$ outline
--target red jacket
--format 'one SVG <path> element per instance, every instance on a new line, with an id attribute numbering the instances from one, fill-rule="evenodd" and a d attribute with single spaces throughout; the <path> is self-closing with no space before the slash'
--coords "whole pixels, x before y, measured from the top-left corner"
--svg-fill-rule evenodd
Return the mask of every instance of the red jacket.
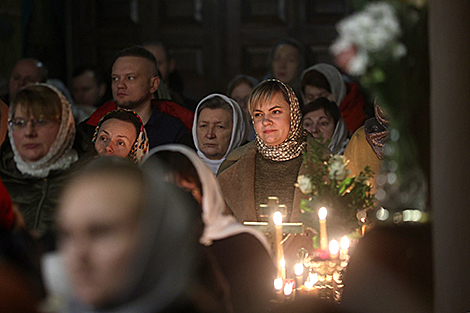
<path id="1" fill-rule="evenodd" d="M 191 111 L 174 102 L 166 100 L 152 100 L 152 105 L 158 109 L 162 112 L 174 117 L 180 120 L 184 125 L 186 127 L 191 130 L 193 125 L 194 113 Z M 87 123 L 88 125 L 97 126 L 101 118 L 107 113 L 118 108 L 114 101 L 109 101 L 95 111 L 88 120 Z"/>
<path id="2" fill-rule="evenodd" d="M 365 118 L 364 108 L 366 104 L 363 96 L 360 91 L 359 86 L 355 83 L 346 83 L 347 89 L 347 93 L 345 97 L 341 103 L 339 108 L 342 116 L 346 124 L 348 130 L 352 133 L 364 124 Z"/>

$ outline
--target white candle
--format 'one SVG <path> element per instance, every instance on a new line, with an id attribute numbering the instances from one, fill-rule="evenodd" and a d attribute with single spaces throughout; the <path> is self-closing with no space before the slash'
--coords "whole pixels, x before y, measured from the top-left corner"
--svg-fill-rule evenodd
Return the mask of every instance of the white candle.
<path id="1" fill-rule="evenodd" d="M 340 249 L 339 244 L 337 240 L 333 240 L 329 243 L 329 247 L 330 257 L 333 258 L 333 259 L 338 257 L 338 254 Z"/>
<path id="2" fill-rule="evenodd" d="M 273 220 L 275 227 L 276 250 L 276 254 L 278 267 L 278 275 L 284 278 L 285 278 L 282 274 L 282 267 L 281 260 L 285 259 L 284 258 L 283 249 L 281 242 L 282 242 L 282 215 L 283 214 L 278 211 L 276 211 L 273 215 Z M 284 272 L 285 270 L 285 261 L 284 263 Z"/>
<path id="3" fill-rule="evenodd" d="M 295 284 L 294 281 L 286 281 L 286 283 L 284 285 L 284 294 L 287 296 L 291 295 L 293 293 Z"/>
<path id="4" fill-rule="evenodd" d="M 327 233 L 326 224 L 327 210 L 325 207 L 321 207 L 318 212 L 320 225 L 320 243 L 321 249 L 326 251 L 327 249 L 328 244 Z"/>
<path id="5" fill-rule="evenodd" d="M 283 279 L 287 278 L 286 277 L 286 266 L 285 259 L 283 258 L 279 261 L 278 265 L 279 263 L 280 269 L 280 274 Z"/>
<path id="6" fill-rule="evenodd" d="M 294 267 L 294 271 L 296 276 L 302 276 L 303 274 L 303 270 L 304 268 L 302 263 L 296 263 Z"/>
<path id="7" fill-rule="evenodd" d="M 340 248 L 341 246 L 340 255 L 340 259 L 347 259 L 348 255 L 348 250 L 350 245 L 350 241 L 348 237 L 349 236 L 343 236 L 340 241 Z"/>
<path id="8" fill-rule="evenodd" d="M 275 290 L 280 291 L 282 289 L 283 285 L 283 279 L 281 277 L 277 277 L 279 278 L 274 279 L 274 286 Z"/>

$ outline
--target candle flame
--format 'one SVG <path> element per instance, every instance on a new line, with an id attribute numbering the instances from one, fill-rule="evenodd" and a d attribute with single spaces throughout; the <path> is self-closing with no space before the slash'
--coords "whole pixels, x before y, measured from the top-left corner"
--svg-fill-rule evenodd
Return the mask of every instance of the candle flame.
<path id="1" fill-rule="evenodd" d="M 300 276 L 304 274 L 303 273 L 304 268 L 302 263 L 296 263 L 294 267 L 294 271 L 296 276 Z"/>
<path id="2" fill-rule="evenodd" d="M 278 226 L 282 224 L 282 213 L 278 211 L 276 211 L 275 213 L 274 211 L 273 218 L 274 224 Z"/>
<path id="3" fill-rule="evenodd" d="M 325 220 L 327 216 L 327 209 L 325 207 L 321 207 L 318 212 L 319 219 L 321 220 Z"/>
<path id="4" fill-rule="evenodd" d="M 340 244 L 342 250 L 344 250 L 348 249 L 350 245 L 350 241 L 348 237 L 347 236 L 343 236 L 341 239 Z"/>
<path id="5" fill-rule="evenodd" d="M 281 277 L 277 277 L 279 278 L 274 279 L 274 286 L 275 290 L 279 290 L 278 291 L 282 289 L 283 285 L 283 279 Z"/>
<path id="6" fill-rule="evenodd" d="M 329 244 L 329 248 L 330 254 L 335 255 L 339 252 L 339 244 L 337 240 L 331 240 Z"/>
<path id="7" fill-rule="evenodd" d="M 284 294 L 287 296 L 291 295 L 293 291 L 294 285 L 294 283 L 292 282 L 287 283 L 286 281 L 286 284 L 284 286 Z"/>

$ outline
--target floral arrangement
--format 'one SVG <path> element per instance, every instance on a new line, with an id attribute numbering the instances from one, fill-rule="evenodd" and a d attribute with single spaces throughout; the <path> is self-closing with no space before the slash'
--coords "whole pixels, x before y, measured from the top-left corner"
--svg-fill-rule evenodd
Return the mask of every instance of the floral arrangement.
<path id="1" fill-rule="evenodd" d="M 350 170 L 347 169 L 348 159 L 342 155 L 334 155 L 324 152 L 328 150 L 328 142 L 322 142 L 321 139 L 312 141 L 312 150 L 304 153 L 304 160 L 308 170 L 308 174 L 299 176 L 296 185 L 302 193 L 309 197 L 301 201 L 302 222 L 306 225 L 318 230 L 318 209 L 323 206 L 328 209 L 328 233 L 334 237 L 338 237 L 357 232 L 355 231 L 365 222 L 358 219 L 365 211 L 374 208 L 374 196 L 371 192 L 371 188 L 369 181 L 373 174 L 367 166 L 358 176 L 350 176 Z"/>
<path id="2" fill-rule="evenodd" d="M 426 175 L 429 171 L 428 153 L 429 134 L 428 126 L 430 88 L 427 25 L 427 0 L 355 0 L 356 12 L 337 23 L 338 37 L 330 48 L 335 57 L 335 63 L 348 74 L 357 78 L 374 100 L 390 116 L 390 124 L 388 128 L 390 135 L 385 147 L 385 158 L 382 166 L 383 170 L 382 179 L 376 181 L 385 183 L 377 186 L 376 195 L 381 204 L 389 209 L 415 208 L 422 209 L 426 207 L 427 197 L 427 180 Z"/>

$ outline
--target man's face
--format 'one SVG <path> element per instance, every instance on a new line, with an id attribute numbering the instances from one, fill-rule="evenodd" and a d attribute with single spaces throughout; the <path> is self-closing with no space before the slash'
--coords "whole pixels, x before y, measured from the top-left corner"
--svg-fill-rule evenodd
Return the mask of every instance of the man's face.
<path id="1" fill-rule="evenodd" d="M 72 91 L 73 97 L 77 104 L 92 106 L 96 105 L 104 94 L 106 86 L 103 84 L 99 85 L 94 74 L 92 70 L 88 70 L 81 74 L 82 75 L 77 76 L 72 79 Z"/>
<path id="2" fill-rule="evenodd" d="M 13 69 L 10 77 L 9 86 L 10 100 L 16 95 L 16 93 L 24 87 L 31 84 L 42 82 L 42 73 L 43 69 L 39 67 L 37 63 L 33 60 L 29 59 L 23 59 L 18 62 Z"/>
<path id="3" fill-rule="evenodd" d="M 61 201 L 58 213 L 59 237 L 59 251 L 64 257 L 66 269 L 71 279 L 72 287 L 77 298 L 88 305 L 99 308 L 115 301 L 122 293 L 132 274 L 132 261 L 136 254 L 136 248 L 139 244 L 139 223 L 141 210 L 138 205 L 140 194 L 138 185 L 124 180 L 122 175 L 104 175 L 82 178 L 74 182 L 66 190 Z"/>
<path id="4" fill-rule="evenodd" d="M 198 144 L 199 148 L 204 155 L 210 159 L 215 160 L 220 160 L 225 154 L 230 144 L 233 125 L 231 113 L 225 109 L 216 109 L 204 108 L 199 114 L 197 125 L 197 131 L 196 129 Z"/>
<path id="5" fill-rule="evenodd" d="M 159 80 L 154 69 L 151 62 L 145 58 L 132 56 L 125 56 L 117 59 L 113 65 L 112 70 L 112 88 L 113 98 L 119 108 L 134 109 L 145 106 L 146 104 L 150 105 L 152 95 L 157 89 L 159 84 Z"/>

